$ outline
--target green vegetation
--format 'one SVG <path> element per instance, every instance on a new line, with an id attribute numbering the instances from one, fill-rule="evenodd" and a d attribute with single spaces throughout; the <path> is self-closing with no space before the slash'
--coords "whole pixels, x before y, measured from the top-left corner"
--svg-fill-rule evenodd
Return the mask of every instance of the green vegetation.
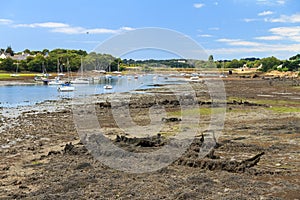
<path id="1" fill-rule="evenodd" d="M 181 110 L 167 113 L 171 116 L 175 116 L 177 117 L 184 116 L 195 116 L 208 115 L 220 113 L 225 112 L 225 108 L 206 108 L 203 107 L 201 108 L 188 109 L 181 111 Z"/>
<path id="2" fill-rule="evenodd" d="M 0 74 L 0 79 L 5 79 L 10 78 L 10 74 Z"/>
<path id="3" fill-rule="evenodd" d="M 266 109 L 279 113 L 300 113 L 300 107 L 295 107 L 279 106 L 273 106 L 269 108 Z"/>
<path id="4" fill-rule="evenodd" d="M 44 71 L 51 72 L 56 72 L 58 68 L 62 71 L 76 71 L 80 68 L 82 60 L 85 70 L 99 70 L 114 71 L 119 70 L 121 71 L 127 68 L 136 68 L 143 71 L 152 71 L 153 69 L 170 68 L 182 69 L 205 68 L 222 68 L 226 69 L 245 68 L 259 68 L 261 71 L 266 72 L 271 70 L 288 71 L 297 71 L 300 64 L 300 54 L 291 57 L 287 60 L 280 60 L 273 56 L 261 59 L 257 58 L 244 58 L 239 60 L 235 59 L 231 60 L 221 60 L 215 61 L 213 55 L 209 55 L 207 60 L 179 59 L 157 60 L 152 59 L 148 60 L 142 60 L 124 59 L 116 58 L 108 54 L 101 54 L 93 52 L 89 53 L 83 50 L 56 49 L 52 50 L 44 49 L 41 51 L 33 51 L 26 49 L 22 52 L 14 52 L 10 46 L 5 49 L 0 49 L 0 54 L 6 56 L 6 58 L 0 59 L 0 69 L 9 72 L 17 71 L 40 72 Z"/>

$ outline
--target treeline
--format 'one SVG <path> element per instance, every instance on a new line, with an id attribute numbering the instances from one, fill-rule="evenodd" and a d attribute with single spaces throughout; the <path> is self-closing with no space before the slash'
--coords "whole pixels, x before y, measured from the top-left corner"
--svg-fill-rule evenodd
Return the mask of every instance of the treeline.
<path id="1" fill-rule="evenodd" d="M 123 60 L 124 65 L 125 64 L 129 63 L 129 65 L 134 63 L 135 64 L 141 66 L 145 65 L 151 67 L 162 67 L 179 68 L 194 68 L 194 66 L 185 59 L 177 59 L 159 60 L 150 59 L 148 60 L 139 60 L 135 61 L 131 59 L 127 60 Z"/>
<path id="2" fill-rule="evenodd" d="M 78 71 L 81 65 L 84 65 L 84 70 L 94 70 L 92 69 L 103 70 L 118 70 L 118 64 L 121 60 L 112 56 L 108 54 L 101 54 L 93 52 L 89 53 L 83 50 L 78 50 L 56 49 L 50 51 L 46 49 L 39 51 L 31 51 L 27 49 L 22 52 L 16 53 L 12 51 L 11 47 L 8 47 L 10 53 L 6 50 L 0 48 L 0 53 L 7 57 L 0 59 L 0 70 L 5 71 L 15 71 L 18 67 L 18 72 L 22 71 L 33 72 L 42 72 L 46 70 L 46 72 L 55 72 L 59 69 L 61 71 Z"/>
<path id="3" fill-rule="evenodd" d="M 102 70 L 111 71 L 122 70 L 128 67 L 139 67 L 143 70 L 148 70 L 157 67 L 182 68 L 228 68 L 232 69 L 237 68 L 257 68 L 260 70 L 265 72 L 270 70 L 289 71 L 298 71 L 300 63 L 300 54 L 291 57 L 287 60 L 280 60 L 273 56 L 265 58 L 244 58 L 239 60 L 235 59 L 231 60 L 222 60 L 214 61 L 213 55 L 209 55 L 208 60 L 193 60 L 179 59 L 157 60 L 152 59 L 146 60 L 120 59 L 108 54 L 103 54 L 92 52 L 88 54 L 85 50 L 77 50 L 57 49 L 51 50 L 45 49 L 41 51 L 31 51 L 27 48 L 22 52 L 15 53 L 10 46 L 5 49 L 0 49 L 0 70 L 5 71 L 14 71 L 18 69 L 17 71 L 42 72 L 44 68 L 48 72 L 55 72 L 59 69 L 61 71 L 78 71 L 82 63 L 85 70 Z"/>
<path id="4" fill-rule="evenodd" d="M 264 72 L 266 72 L 271 70 L 286 71 L 298 71 L 300 63 L 300 54 L 291 57 L 287 60 L 280 60 L 275 57 L 274 56 L 260 59 L 258 58 L 248 58 L 237 60 L 238 59 L 228 60 L 220 60 L 215 62 L 217 68 L 241 68 L 245 67 L 250 68 L 260 68 L 258 69 Z"/>
<path id="5" fill-rule="evenodd" d="M 280 60 L 273 56 L 272 57 L 262 58 L 263 59 L 253 57 L 249 58 L 243 58 L 239 60 L 235 59 L 231 60 L 222 60 L 214 61 L 213 55 L 209 55 L 208 60 L 192 60 L 180 59 L 158 60 L 152 60 L 154 59 L 146 60 L 142 60 L 124 59 L 122 64 L 127 64 L 128 66 L 155 67 L 160 67 L 183 68 L 226 68 L 230 69 L 243 68 L 256 68 L 261 71 L 266 72 L 271 70 L 286 71 L 298 71 L 300 64 L 300 54 L 291 57 L 287 60 Z"/>

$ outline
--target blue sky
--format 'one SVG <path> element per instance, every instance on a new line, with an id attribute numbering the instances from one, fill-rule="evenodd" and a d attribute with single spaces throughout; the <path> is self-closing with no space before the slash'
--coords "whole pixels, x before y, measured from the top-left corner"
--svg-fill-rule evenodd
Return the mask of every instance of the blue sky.
<path id="1" fill-rule="evenodd" d="M 74 49 L 83 49 L 89 52 L 102 42 L 122 32 L 147 27 L 165 28 L 177 31 L 189 37 L 203 47 L 208 54 L 213 54 L 215 59 L 231 59 L 235 58 L 276 56 L 281 59 L 286 59 L 300 52 L 300 0 L 294 0 L 179 0 L 69 0 L 36 1 L 32 0 L 21 1 L 16 0 L 1 2 L 0 13 L 0 47 L 5 48 L 9 45 L 16 51 L 22 51 L 27 48 L 33 50 L 61 48 Z M 135 54 L 135 59 L 143 55 Z M 161 58 L 168 56 L 162 53 Z"/>

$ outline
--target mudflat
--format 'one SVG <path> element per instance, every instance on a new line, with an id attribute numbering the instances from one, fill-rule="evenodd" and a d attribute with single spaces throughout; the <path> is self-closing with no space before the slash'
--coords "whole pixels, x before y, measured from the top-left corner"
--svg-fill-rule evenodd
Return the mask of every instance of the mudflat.
<path id="1" fill-rule="evenodd" d="M 200 127 L 190 145 L 182 155 L 170 164 L 154 172 L 142 173 L 131 173 L 120 171 L 105 165 L 94 157 L 89 148 L 86 148 L 86 138 L 77 132 L 71 100 L 55 101 L 50 104 L 61 108 L 49 112 L 46 108 L 39 111 L 30 110 L 22 113 L 18 116 L 9 118 L 1 110 L 0 157 L 0 199 L 187 199 L 299 199 L 300 181 L 300 88 L 293 85 L 293 80 L 266 80 L 258 78 L 237 79 L 224 79 L 226 95 L 226 115 L 224 125 L 214 147 L 207 156 L 203 157 L 198 156 L 204 142 L 207 138 L 212 113 L 218 113 L 220 108 L 212 106 L 213 102 L 205 84 L 201 83 L 187 83 L 193 88 L 198 105 L 193 109 L 181 110 L 180 106 L 170 91 L 172 87 L 185 89 L 183 85 L 171 85 L 145 91 L 130 95 L 130 103 L 128 107 L 132 120 L 139 126 L 146 126 L 156 120 L 164 124 L 162 128 L 155 131 L 153 135 L 141 132 L 139 137 L 133 137 L 125 132 L 114 119 L 119 110 L 114 111 L 108 94 L 95 96 L 93 104 L 97 118 L 101 126 L 101 132 L 115 145 L 129 152 L 142 153 L 156 151 L 164 147 L 178 131 L 178 126 L 182 123 L 181 118 L 186 117 L 192 120 L 194 116 L 200 116 L 199 124 L 191 123 L 190 128 Z M 120 102 L 130 94 L 125 93 L 117 96 Z M 162 107 L 167 114 L 161 118 Z M 123 127 L 128 128 L 124 123 Z"/>

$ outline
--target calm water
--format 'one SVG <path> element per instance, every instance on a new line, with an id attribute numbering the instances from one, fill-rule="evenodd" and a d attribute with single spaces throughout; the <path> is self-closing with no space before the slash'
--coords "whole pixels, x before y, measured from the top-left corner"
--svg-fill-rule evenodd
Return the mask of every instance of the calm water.
<path id="1" fill-rule="evenodd" d="M 155 79 L 153 79 L 154 75 L 147 75 L 143 76 L 139 76 L 138 79 L 134 79 L 134 76 L 130 76 L 114 77 L 110 79 L 105 79 L 103 76 L 99 81 L 95 81 L 93 84 L 79 85 L 74 85 L 76 89 L 74 92 L 57 92 L 57 86 L 32 85 L 30 86 L 0 86 L 0 107 L 13 107 L 31 105 L 48 100 L 56 100 L 64 98 L 70 98 L 83 96 L 95 94 L 110 93 L 119 92 L 126 92 L 138 89 L 145 89 L 153 87 L 153 84 L 179 83 L 176 79 L 170 78 L 166 79 L 163 77 L 158 77 Z M 107 84 L 113 85 L 113 89 L 107 90 L 102 87 Z"/>

